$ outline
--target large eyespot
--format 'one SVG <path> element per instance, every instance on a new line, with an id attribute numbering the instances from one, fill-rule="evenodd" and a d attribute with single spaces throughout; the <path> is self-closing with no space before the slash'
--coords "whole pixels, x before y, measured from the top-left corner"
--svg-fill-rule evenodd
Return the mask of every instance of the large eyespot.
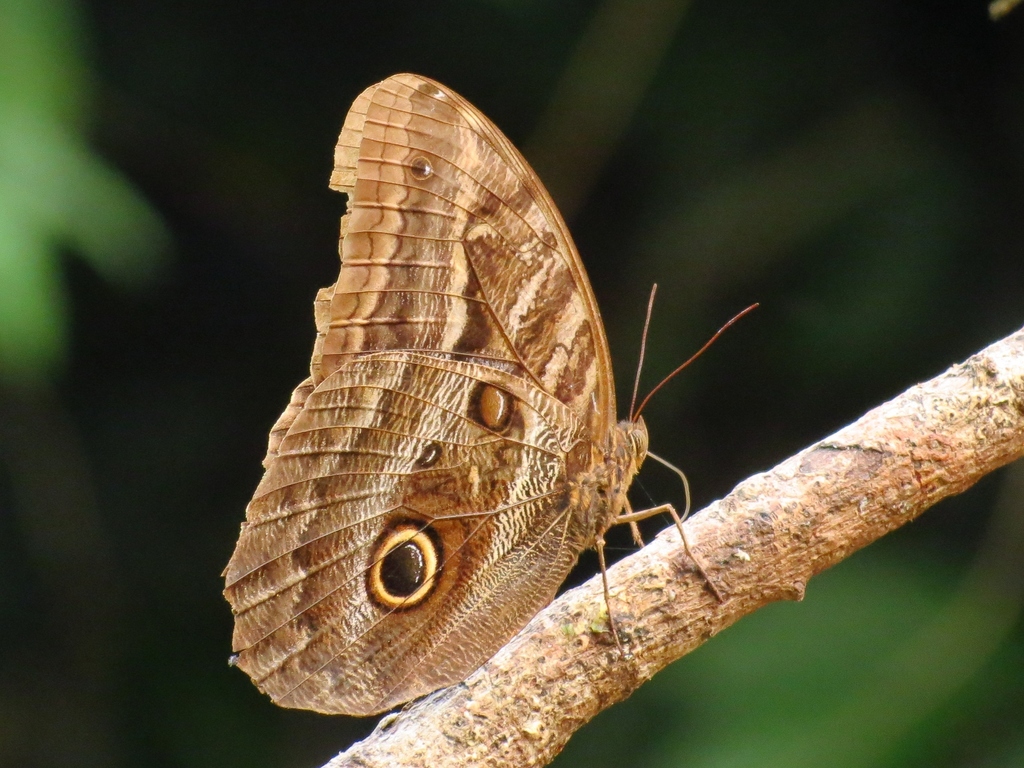
<path id="1" fill-rule="evenodd" d="M 488 429 L 497 432 L 502 432 L 509 426 L 515 407 L 515 399 L 510 393 L 489 384 L 482 383 L 477 386 L 470 400 L 470 417 Z"/>
<path id="2" fill-rule="evenodd" d="M 387 531 L 374 550 L 368 575 L 368 591 L 371 597 L 387 609 L 407 609 L 419 604 L 429 595 L 436 583 L 440 556 L 437 542 L 425 528 L 408 524 Z"/>

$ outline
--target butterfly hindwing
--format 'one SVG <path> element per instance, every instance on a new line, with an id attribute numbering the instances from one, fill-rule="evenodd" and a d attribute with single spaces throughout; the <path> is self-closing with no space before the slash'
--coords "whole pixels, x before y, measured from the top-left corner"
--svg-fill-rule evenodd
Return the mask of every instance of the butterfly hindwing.
<path id="1" fill-rule="evenodd" d="M 241 666 L 280 703 L 326 711 L 373 712 L 459 679 L 493 653 L 510 634 L 546 603 L 586 543 L 566 504 L 566 456 L 580 444 L 582 425 L 564 405 L 519 377 L 479 364 L 452 361 L 420 353 L 379 353 L 361 356 L 340 367 L 307 397 L 302 413 L 294 420 L 248 510 L 247 522 L 226 576 L 236 615 L 235 645 Z M 375 597 L 369 575 L 377 545 L 388 532 L 405 525 L 428 533 L 441 555 L 430 594 L 412 605 L 391 605 Z M 495 424 L 479 400 L 490 392 L 503 399 L 510 411 Z"/>

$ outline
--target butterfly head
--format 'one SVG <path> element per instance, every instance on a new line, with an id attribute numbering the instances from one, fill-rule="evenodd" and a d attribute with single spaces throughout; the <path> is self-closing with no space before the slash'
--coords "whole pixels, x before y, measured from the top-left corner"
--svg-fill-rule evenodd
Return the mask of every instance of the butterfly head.
<path id="1" fill-rule="evenodd" d="M 628 421 L 624 422 L 620 425 L 625 433 L 631 454 L 633 456 L 637 470 L 641 466 L 648 452 L 649 440 L 646 425 L 642 417 L 637 417 L 636 421 Z"/>
<path id="2" fill-rule="evenodd" d="M 609 466 L 615 467 L 613 485 L 623 496 L 646 458 L 648 450 L 648 432 L 642 417 L 638 417 L 634 420 L 626 420 L 619 422 L 614 431 L 614 435 L 612 449 L 607 459 Z"/>

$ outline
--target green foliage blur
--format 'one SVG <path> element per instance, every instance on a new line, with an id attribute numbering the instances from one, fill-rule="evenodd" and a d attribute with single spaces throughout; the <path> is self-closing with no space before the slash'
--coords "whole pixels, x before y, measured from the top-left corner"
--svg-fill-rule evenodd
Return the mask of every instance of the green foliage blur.
<path id="1" fill-rule="evenodd" d="M 337 223 L 345 201 L 326 187 L 336 135 L 351 101 L 364 87 L 400 70 L 432 75 L 475 102 L 525 151 L 568 218 L 603 311 L 625 410 L 650 283 L 659 284 L 643 388 L 648 388 L 747 303 L 762 305 L 657 397 L 646 411 L 653 450 L 687 470 L 698 508 L 731 487 L 1024 324 L 1024 10 L 993 23 L 984 3 L 886 0 L 714 4 L 681 0 L 407 0 L 384 4 L 318 0 L 239 3 L 0 0 L 0 766 L 318 766 L 373 727 L 374 722 L 278 709 L 227 663 L 232 622 L 219 579 L 258 477 L 268 429 L 309 367 L 314 292 L 337 275 Z M 1024 469 L 1010 466 L 810 583 L 803 603 L 768 606 L 672 666 L 577 734 L 555 766 L 1007 767 L 1024 765 Z M 634 505 L 680 500 L 670 474 L 645 467 Z M 584 556 L 572 584 L 596 572 L 595 559 Z"/>
<path id="2" fill-rule="evenodd" d="M 85 128 L 93 96 L 93 81 L 80 51 L 83 30 L 78 7 L 66 0 L 3 1 L 0 7 L 0 266 L 3 300 L 0 304 L 0 378 L 37 381 L 66 360 L 68 342 L 68 301 L 59 261 L 62 248 L 67 248 L 106 278 L 130 288 L 151 274 L 163 249 L 166 236 L 157 215 L 119 170 L 89 146 Z"/>

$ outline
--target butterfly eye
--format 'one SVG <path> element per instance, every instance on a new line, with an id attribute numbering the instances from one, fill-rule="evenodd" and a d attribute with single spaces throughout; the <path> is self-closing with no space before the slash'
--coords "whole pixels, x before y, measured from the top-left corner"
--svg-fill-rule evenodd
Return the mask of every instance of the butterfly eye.
<path id="1" fill-rule="evenodd" d="M 631 445 L 632 453 L 638 463 L 642 463 L 646 457 L 648 449 L 648 438 L 646 428 L 641 422 L 629 432 L 629 440 Z"/>
<path id="2" fill-rule="evenodd" d="M 417 156 L 412 161 L 410 165 L 410 171 L 413 177 L 419 180 L 424 180 L 433 175 L 433 169 L 431 164 L 428 159 L 422 156 Z"/>
<path id="3" fill-rule="evenodd" d="M 368 578 L 368 590 L 370 595 L 386 609 L 411 608 L 424 600 L 433 589 L 438 569 L 438 547 L 427 531 L 414 527 L 405 526 L 389 531 L 375 551 Z"/>
<path id="4" fill-rule="evenodd" d="M 515 402 L 513 396 L 507 392 L 488 384 L 480 384 L 471 399 L 471 417 L 488 429 L 497 432 L 503 432 L 509 425 L 514 409 Z"/>

